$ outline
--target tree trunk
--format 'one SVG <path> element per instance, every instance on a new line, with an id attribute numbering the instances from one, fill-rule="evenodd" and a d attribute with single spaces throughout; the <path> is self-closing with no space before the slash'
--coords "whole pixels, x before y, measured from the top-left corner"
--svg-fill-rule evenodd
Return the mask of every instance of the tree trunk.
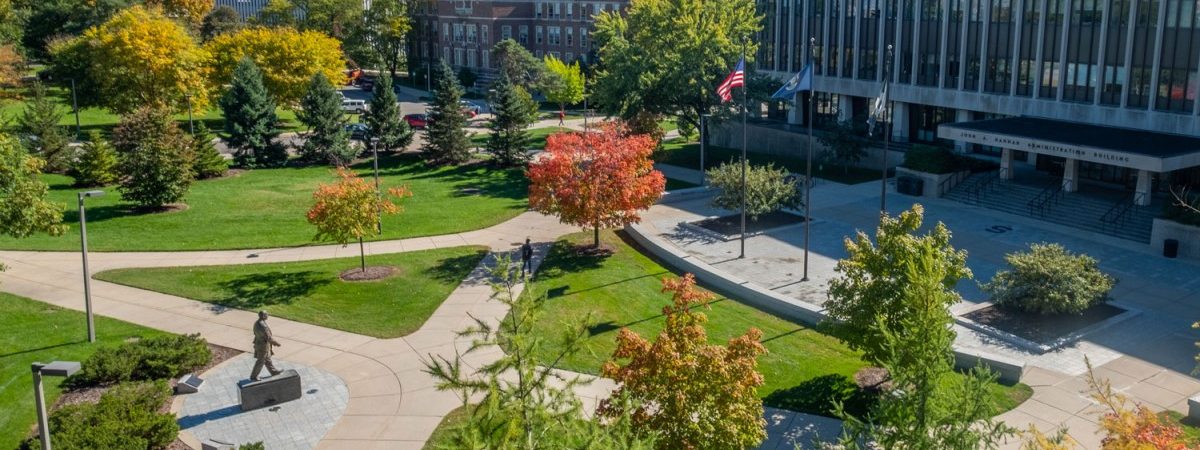
<path id="1" fill-rule="evenodd" d="M 360 247 L 360 270 L 365 274 L 365 248 L 363 242 L 363 238 L 360 236 L 358 239 Z"/>
<path id="2" fill-rule="evenodd" d="M 598 225 L 593 226 L 594 234 L 594 247 L 598 249 L 599 249 L 600 245 L 599 238 Z"/>

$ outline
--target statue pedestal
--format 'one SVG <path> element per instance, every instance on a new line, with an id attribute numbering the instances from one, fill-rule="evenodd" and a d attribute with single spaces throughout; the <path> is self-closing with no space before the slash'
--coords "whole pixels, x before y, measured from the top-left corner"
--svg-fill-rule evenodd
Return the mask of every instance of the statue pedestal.
<path id="1" fill-rule="evenodd" d="M 241 410 L 248 411 L 264 407 L 271 406 L 301 398 L 302 394 L 301 379 L 298 373 L 294 370 L 285 370 L 277 375 L 268 378 L 239 385 L 239 398 Z"/>

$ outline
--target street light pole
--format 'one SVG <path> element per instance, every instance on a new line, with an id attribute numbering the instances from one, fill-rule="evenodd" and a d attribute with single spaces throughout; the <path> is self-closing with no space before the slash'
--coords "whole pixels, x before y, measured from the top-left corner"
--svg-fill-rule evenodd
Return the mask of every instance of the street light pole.
<path id="1" fill-rule="evenodd" d="M 700 185 L 702 186 L 706 184 L 706 170 L 705 162 L 706 144 L 707 121 L 711 114 L 701 114 L 700 119 L 700 163 L 699 167 L 700 173 Z"/>
<path id="2" fill-rule="evenodd" d="M 192 104 L 191 98 L 192 98 L 189 92 L 186 96 L 188 111 L 189 130 L 190 134 L 194 136 L 195 134 L 193 119 L 193 115 Z"/>
<path id="3" fill-rule="evenodd" d="M 38 421 L 39 435 L 42 450 L 51 450 L 50 433 L 42 383 L 42 376 L 69 377 L 80 370 L 81 366 L 79 362 L 69 361 L 55 361 L 48 364 L 37 362 L 32 363 L 31 367 Z"/>
<path id="4" fill-rule="evenodd" d="M 85 206 L 84 199 L 88 197 L 96 197 L 104 195 L 104 191 L 97 190 L 78 192 L 78 200 L 80 224 L 82 261 L 87 329 L 88 343 L 95 342 L 95 336 L 94 321 L 90 291 L 90 274 L 88 264 L 88 255 Z"/>
<path id="5" fill-rule="evenodd" d="M 75 78 L 71 78 L 71 87 L 73 110 L 75 116 L 76 126 L 76 138 L 77 140 L 81 138 L 81 134 L 80 115 L 78 106 L 75 82 Z"/>
<path id="6" fill-rule="evenodd" d="M 382 232 L 382 214 L 381 207 L 382 197 L 380 187 L 378 148 L 378 139 L 375 139 L 372 146 L 373 155 L 374 181 L 377 194 L 377 232 L 381 234 Z"/>

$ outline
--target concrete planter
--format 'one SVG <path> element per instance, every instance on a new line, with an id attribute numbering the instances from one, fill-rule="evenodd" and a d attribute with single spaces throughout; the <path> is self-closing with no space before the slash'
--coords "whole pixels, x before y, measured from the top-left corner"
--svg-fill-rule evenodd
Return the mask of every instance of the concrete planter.
<path id="1" fill-rule="evenodd" d="M 969 171 L 964 171 L 955 173 L 941 174 L 922 172 L 899 166 L 896 169 L 897 177 L 905 176 L 923 179 L 924 183 L 922 197 L 940 198 L 943 194 L 939 190 L 941 183 L 948 179 L 957 177 L 956 181 L 950 181 L 946 187 L 947 190 L 951 189 L 964 180 L 970 175 Z"/>
<path id="2" fill-rule="evenodd" d="M 1154 252 L 1161 254 L 1165 240 L 1172 239 L 1179 241 L 1178 258 L 1200 261 L 1200 227 L 1184 224 L 1166 219 L 1156 218 L 1153 221 L 1150 244 Z"/>

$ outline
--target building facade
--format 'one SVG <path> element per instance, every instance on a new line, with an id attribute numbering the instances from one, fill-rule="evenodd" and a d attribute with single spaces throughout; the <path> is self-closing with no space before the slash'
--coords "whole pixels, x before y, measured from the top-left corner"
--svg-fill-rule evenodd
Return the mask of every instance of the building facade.
<path id="1" fill-rule="evenodd" d="M 412 70 L 424 68 L 426 64 L 443 59 L 456 69 L 467 68 L 486 78 L 495 73 L 496 63 L 491 56 L 491 49 L 499 41 L 512 38 L 539 57 L 549 54 L 568 62 L 577 60 L 587 64 L 595 59 L 595 50 L 590 38 L 594 15 L 604 11 L 619 11 L 628 5 L 628 0 L 610 1 L 571 0 L 554 1 L 533 0 L 418 0 L 412 3 L 413 27 L 409 56 Z"/>

